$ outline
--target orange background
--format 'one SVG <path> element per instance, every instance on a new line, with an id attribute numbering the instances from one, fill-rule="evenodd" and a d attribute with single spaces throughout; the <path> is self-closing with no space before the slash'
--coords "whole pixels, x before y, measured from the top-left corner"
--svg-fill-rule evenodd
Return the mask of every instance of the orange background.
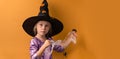
<path id="1" fill-rule="evenodd" d="M 100 1 L 94 0 L 48 0 L 49 4 L 50 15 L 55 17 L 59 19 L 63 22 L 64 26 L 64 30 L 58 35 L 53 38 L 58 39 L 63 39 L 68 32 L 72 30 L 71 29 L 75 28 L 78 30 L 77 35 L 78 33 L 77 43 L 75 46 L 73 43 L 65 50 L 67 53 L 67 57 L 63 56 L 63 53 L 58 53 L 54 52 L 53 55 L 53 59 L 96 59 L 120 59 L 120 16 L 120 6 L 119 1 L 115 0 L 109 1 L 111 0 L 98 0 Z M 0 59 L 30 59 L 29 52 L 29 47 L 30 39 L 33 38 L 29 36 L 23 31 L 22 27 L 22 24 L 25 19 L 31 16 L 37 15 L 39 11 L 39 7 L 41 3 L 41 0 L 0 0 Z"/>

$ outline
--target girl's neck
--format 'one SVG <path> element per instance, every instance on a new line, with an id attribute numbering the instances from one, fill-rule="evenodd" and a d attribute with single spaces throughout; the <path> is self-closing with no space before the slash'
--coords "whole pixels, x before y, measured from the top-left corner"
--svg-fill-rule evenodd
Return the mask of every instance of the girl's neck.
<path id="1" fill-rule="evenodd" d="M 44 36 L 38 35 L 34 36 L 36 37 L 40 40 L 44 42 L 47 38 Z"/>

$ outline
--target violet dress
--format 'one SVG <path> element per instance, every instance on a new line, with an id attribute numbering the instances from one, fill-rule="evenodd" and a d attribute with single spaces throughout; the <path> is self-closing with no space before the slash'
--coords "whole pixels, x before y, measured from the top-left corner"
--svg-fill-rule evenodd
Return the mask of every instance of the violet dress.
<path id="1" fill-rule="evenodd" d="M 30 45 L 30 53 L 31 59 L 52 59 L 52 54 L 50 53 L 52 48 L 52 45 L 48 46 L 44 51 L 45 52 L 43 52 L 41 57 L 37 56 L 36 57 L 36 53 L 43 44 L 45 42 L 43 42 L 37 38 L 35 37 L 31 40 Z M 64 51 L 64 48 L 63 47 L 59 45 L 55 45 L 53 49 L 58 52 L 60 52 Z M 51 38 L 50 40 L 52 40 Z"/>

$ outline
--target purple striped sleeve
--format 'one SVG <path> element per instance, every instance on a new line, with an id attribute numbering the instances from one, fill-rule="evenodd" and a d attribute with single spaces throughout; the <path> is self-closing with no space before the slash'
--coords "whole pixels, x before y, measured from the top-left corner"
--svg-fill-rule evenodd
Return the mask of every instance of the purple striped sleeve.
<path id="1" fill-rule="evenodd" d="M 38 45 L 37 47 L 36 42 L 33 38 L 33 40 L 31 40 L 30 45 L 30 51 L 31 59 L 38 59 L 36 55 L 36 53 L 38 50 Z"/>
<path id="2" fill-rule="evenodd" d="M 55 51 L 59 52 L 63 52 L 64 50 L 64 48 L 60 45 L 55 45 L 54 48 Z"/>

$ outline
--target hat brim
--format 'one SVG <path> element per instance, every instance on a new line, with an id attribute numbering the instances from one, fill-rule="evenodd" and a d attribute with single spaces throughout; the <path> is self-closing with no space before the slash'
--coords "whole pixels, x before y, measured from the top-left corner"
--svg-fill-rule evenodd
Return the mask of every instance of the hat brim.
<path id="1" fill-rule="evenodd" d="M 34 37 L 35 35 L 33 29 L 35 25 L 37 22 L 42 20 L 50 22 L 52 26 L 52 31 L 51 36 L 53 36 L 59 33 L 63 30 L 63 26 L 62 22 L 58 20 L 55 18 L 42 16 L 34 16 L 32 17 L 31 17 L 27 19 L 24 21 L 22 26 L 25 32 L 31 36 Z"/>

